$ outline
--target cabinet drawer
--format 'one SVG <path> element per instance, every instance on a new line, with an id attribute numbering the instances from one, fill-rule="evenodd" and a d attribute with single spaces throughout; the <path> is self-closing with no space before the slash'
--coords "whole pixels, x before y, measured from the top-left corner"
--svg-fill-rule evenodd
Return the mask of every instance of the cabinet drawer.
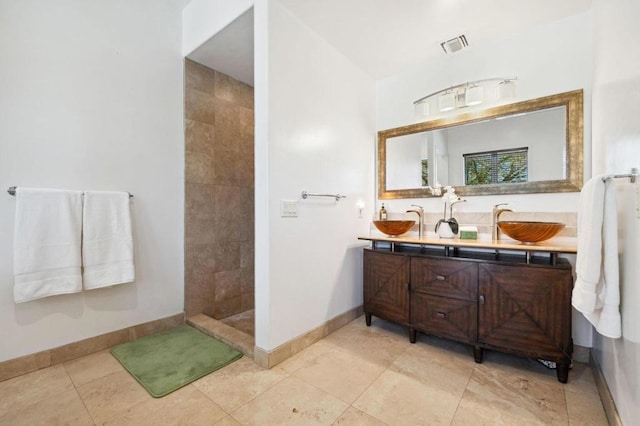
<path id="1" fill-rule="evenodd" d="M 472 301 L 477 302 L 477 288 L 478 268 L 475 262 L 458 261 L 446 259 L 414 258 L 411 259 L 411 285 L 412 291 L 447 297 Z"/>
<path id="2" fill-rule="evenodd" d="M 477 302 L 464 300 L 447 298 L 418 293 L 412 293 L 411 300 L 411 326 L 434 335 L 475 343 L 477 336 Z"/>

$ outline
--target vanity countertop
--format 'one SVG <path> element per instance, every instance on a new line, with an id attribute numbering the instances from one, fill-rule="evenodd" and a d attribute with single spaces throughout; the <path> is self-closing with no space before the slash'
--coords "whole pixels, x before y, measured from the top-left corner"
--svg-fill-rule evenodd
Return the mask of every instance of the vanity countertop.
<path id="1" fill-rule="evenodd" d="M 409 235 L 394 237 L 390 237 L 381 235 L 363 236 L 357 238 L 361 240 L 423 245 L 446 247 L 461 247 L 483 249 L 506 250 L 511 250 L 531 252 L 564 253 L 577 253 L 577 248 L 575 242 L 558 241 L 558 238 L 532 244 L 526 244 L 513 240 L 508 239 L 496 241 L 489 239 L 482 239 L 473 240 L 454 238 L 451 239 L 441 238 L 434 234 L 425 236 L 421 238 Z"/>

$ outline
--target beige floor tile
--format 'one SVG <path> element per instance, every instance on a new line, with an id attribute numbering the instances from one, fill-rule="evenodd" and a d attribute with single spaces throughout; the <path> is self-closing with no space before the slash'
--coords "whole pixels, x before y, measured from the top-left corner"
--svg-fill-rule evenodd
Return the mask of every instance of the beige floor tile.
<path id="1" fill-rule="evenodd" d="M 260 367 L 247 358 L 243 357 L 231 364 L 196 381 L 193 385 L 226 411 L 230 413 L 254 398 L 286 377 L 287 373 L 277 367 L 268 370 Z"/>
<path id="2" fill-rule="evenodd" d="M 289 373 L 293 373 L 299 369 L 308 366 L 317 357 L 328 352 L 335 351 L 338 347 L 336 344 L 326 342 L 324 339 L 313 344 L 279 364 L 278 367 Z"/>
<path id="3" fill-rule="evenodd" d="M 599 396 L 593 396 L 580 392 L 574 392 L 567 389 L 565 393 L 570 426 L 607 426 L 608 422 Z"/>
<path id="4" fill-rule="evenodd" d="M 439 392 L 432 387 L 410 378 L 402 374 L 387 370 L 377 379 L 352 406 L 390 425 L 447 425 L 451 422 L 460 398 L 447 393 Z"/>
<path id="5" fill-rule="evenodd" d="M 353 407 L 349 407 L 333 424 L 333 425 L 338 426 L 386 426 L 387 424 L 374 418 L 363 412 Z"/>
<path id="6" fill-rule="evenodd" d="M 100 424 L 117 415 L 119 415 L 136 405 L 149 400 L 152 398 L 144 388 L 126 371 L 122 371 L 94 380 L 84 385 L 77 387 L 78 392 L 83 400 L 90 414 L 96 423 Z"/>
<path id="7" fill-rule="evenodd" d="M 355 356 L 359 356 L 367 361 L 381 366 L 386 368 L 394 362 L 397 357 L 411 345 L 406 332 L 403 328 L 382 320 L 376 320 L 374 324 L 370 327 L 365 326 L 364 319 L 360 318 L 358 319 L 325 338 L 328 343 L 336 344 L 342 350 L 350 353 Z"/>
<path id="8" fill-rule="evenodd" d="M 589 365 L 582 363 L 574 363 L 569 372 L 569 378 L 565 388 L 568 391 L 580 393 L 599 399 L 599 396 L 592 370 Z"/>
<path id="9" fill-rule="evenodd" d="M 287 377 L 233 413 L 233 417 L 242 424 L 247 425 L 330 425 L 347 409 L 348 405 L 336 398 L 310 385 L 295 377 Z"/>
<path id="10" fill-rule="evenodd" d="M 24 426 L 43 425 L 94 425 L 93 421 L 86 410 L 82 401 L 75 389 L 71 389 L 47 398 L 28 406 L 13 410 L 0 417 L 0 425 Z"/>
<path id="11" fill-rule="evenodd" d="M 222 419 L 217 422 L 216 422 L 214 426 L 241 426 L 241 424 L 235 420 L 232 416 L 227 416 Z"/>
<path id="12" fill-rule="evenodd" d="M 108 350 L 100 352 L 83 357 L 76 360 L 65 362 L 64 366 L 67 372 L 76 386 L 81 386 L 91 381 L 119 371 L 125 371 L 124 368 Z"/>
<path id="13" fill-rule="evenodd" d="M 428 343 L 418 342 L 410 347 L 390 366 L 390 370 L 420 381 L 424 384 L 442 392 L 447 392 L 456 397 L 461 397 L 475 368 L 475 363 L 471 354 L 471 350 L 461 345 L 452 345 L 448 342 L 437 340 Z"/>
<path id="14" fill-rule="evenodd" d="M 293 375 L 349 404 L 359 397 L 380 375 L 384 371 L 384 367 L 366 361 L 349 353 L 337 349 L 320 355 L 304 366 L 296 371 Z"/>
<path id="15" fill-rule="evenodd" d="M 0 383 L 0 416 L 4 416 L 9 410 L 14 411 L 18 410 L 41 401 L 49 397 L 57 395 L 73 388 L 73 385 L 63 366 L 58 365 L 40 370 L 21 376 L 1 382 Z"/>
<path id="16" fill-rule="evenodd" d="M 558 387 L 562 387 L 557 378 L 556 370 L 548 368 L 536 360 L 496 351 L 484 350 L 484 362 L 478 365 L 495 369 L 498 371 L 519 375 L 525 375 L 529 378 L 554 384 Z"/>
<path id="17" fill-rule="evenodd" d="M 134 406 L 123 413 L 109 419 L 105 424 L 110 425 L 147 425 L 151 426 L 164 424 L 169 425 L 213 425 L 228 415 L 224 411 L 193 386 L 188 385 L 162 398 L 154 398 Z"/>
<path id="18" fill-rule="evenodd" d="M 568 419 L 563 384 L 549 380 L 545 375 L 537 375 L 525 369 L 513 371 L 510 367 L 480 364 L 475 369 L 470 381 L 465 391 L 453 421 L 453 425 L 483 424 L 490 425 L 567 425 Z"/>

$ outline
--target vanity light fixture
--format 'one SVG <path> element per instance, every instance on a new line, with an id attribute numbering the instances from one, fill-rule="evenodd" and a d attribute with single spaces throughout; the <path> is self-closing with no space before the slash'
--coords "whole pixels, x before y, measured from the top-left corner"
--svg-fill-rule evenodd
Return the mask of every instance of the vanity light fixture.
<path id="1" fill-rule="evenodd" d="M 441 113 L 486 103 L 496 103 L 514 98 L 515 94 L 515 82 L 518 77 L 501 77 L 491 78 L 468 82 L 449 87 L 430 94 L 415 101 L 414 105 L 416 116 L 426 116 L 439 112 Z"/>

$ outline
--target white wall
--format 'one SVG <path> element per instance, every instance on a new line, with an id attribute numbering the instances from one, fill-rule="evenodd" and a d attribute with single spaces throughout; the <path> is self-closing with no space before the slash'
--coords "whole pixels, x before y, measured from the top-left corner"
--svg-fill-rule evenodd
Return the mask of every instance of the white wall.
<path id="1" fill-rule="evenodd" d="M 183 62 L 181 56 L 181 7 L 175 2 L 158 2 L 154 0 L 84 1 L 62 0 L 54 2 L 31 0 L 14 1 L 0 0 L 0 265 L 0 361 L 51 348 L 126 327 L 176 314 L 183 311 L 183 81 Z M 15 305 L 13 301 L 13 233 L 15 198 L 4 192 L 10 185 L 55 188 L 131 191 L 135 196 L 132 203 L 137 278 L 135 283 L 70 295 L 61 295 Z"/>
<path id="2" fill-rule="evenodd" d="M 631 167 L 640 167 L 640 53 L 634 42 L 640 39 L 640 27 L 636 24 L 640 13 L 640 4 L 635 0 L 596 0 L 594 7 L 595 27 L 596 31 L 593 109 L 593 165 L 594 175 L 606 173 L 628 173 Z M 617 180 L 619 215 L 621 308 L 622 324 L 622 338 L 614 340 L 595 334 L 594 349 L 621 418 L 624 425 L 637 424 L 640 414 L 640 264 L 640 221 L 635 212 L 640 195 L 636 192 L 640 184 L 633 185 L 623 180 Z"/>
<path id="3" fill-rule="evenodd" d="M 268 32 L 257 23 L 256 29 L 256 204 L 256 346 L 268 351 L 320 325 L 326 321 L 362 303 L 362 245 L 355 236 L 368 232 L 372 206 L 368 204 L 362 218 L 358 218 L 357 200 L 372 197 L 374 184 L 375 112 L 375 82 L 298 20 L 276 0 L 255 3 L 256 22 L 268 7 Z M 280 218 L 280 200 L 297 200 L 299 214 L 297 218 Z M 346 194 L 348 198 L 338 202 L 328 198 L 300 199 L 301 190 L 313 192 Z M 267 127 L 262 116 L 266 94 L 268 97 L 268 141 L 258 134 Z M 268 88 L 260 87 L 260 79 L 268 72 Z M 262 45 L 260 39 L 268 33 L 268 46 Z M 266 64 L 268 49 L 268 70 Z"/>
<path id="4" fill-rule="evenodd" d="M 585 174 L 589 175 L 591 170 L 591 90 L 593 79 L 593 15 L 588 11 L 538 28 L 486 46 L 472 46 L 453 55 L 443 56 L 441 60 L 377 82 L 377 129 L 381 130 L 410 124 L 417 121 L 414 114 L 413 102 L 426 94 L 460 83 L 498 76 L 517 76 L 516 102 L 578 89 L 584 89 L 584 154 Z M 494 204 L 505 202 L 515 211 L 576 212 L 578 205 L 579 193 L 557 193 L 553 194 L 526 194 L 491 196 L 466 196 L 467 202 L 456 205 L 457 212 L 490 212 Z M 429 212 L 440 213 L 442 204 L 439 198 L 383 200 L 390 214 L 406 211 L 412 203 L 421 205 Z M 573 325 L 574 344 L 591 347 L 592 343 L 589 323 L 581 316 L 574 314 Z M 381 204 L 379 199 L 376 208 Z"/>

